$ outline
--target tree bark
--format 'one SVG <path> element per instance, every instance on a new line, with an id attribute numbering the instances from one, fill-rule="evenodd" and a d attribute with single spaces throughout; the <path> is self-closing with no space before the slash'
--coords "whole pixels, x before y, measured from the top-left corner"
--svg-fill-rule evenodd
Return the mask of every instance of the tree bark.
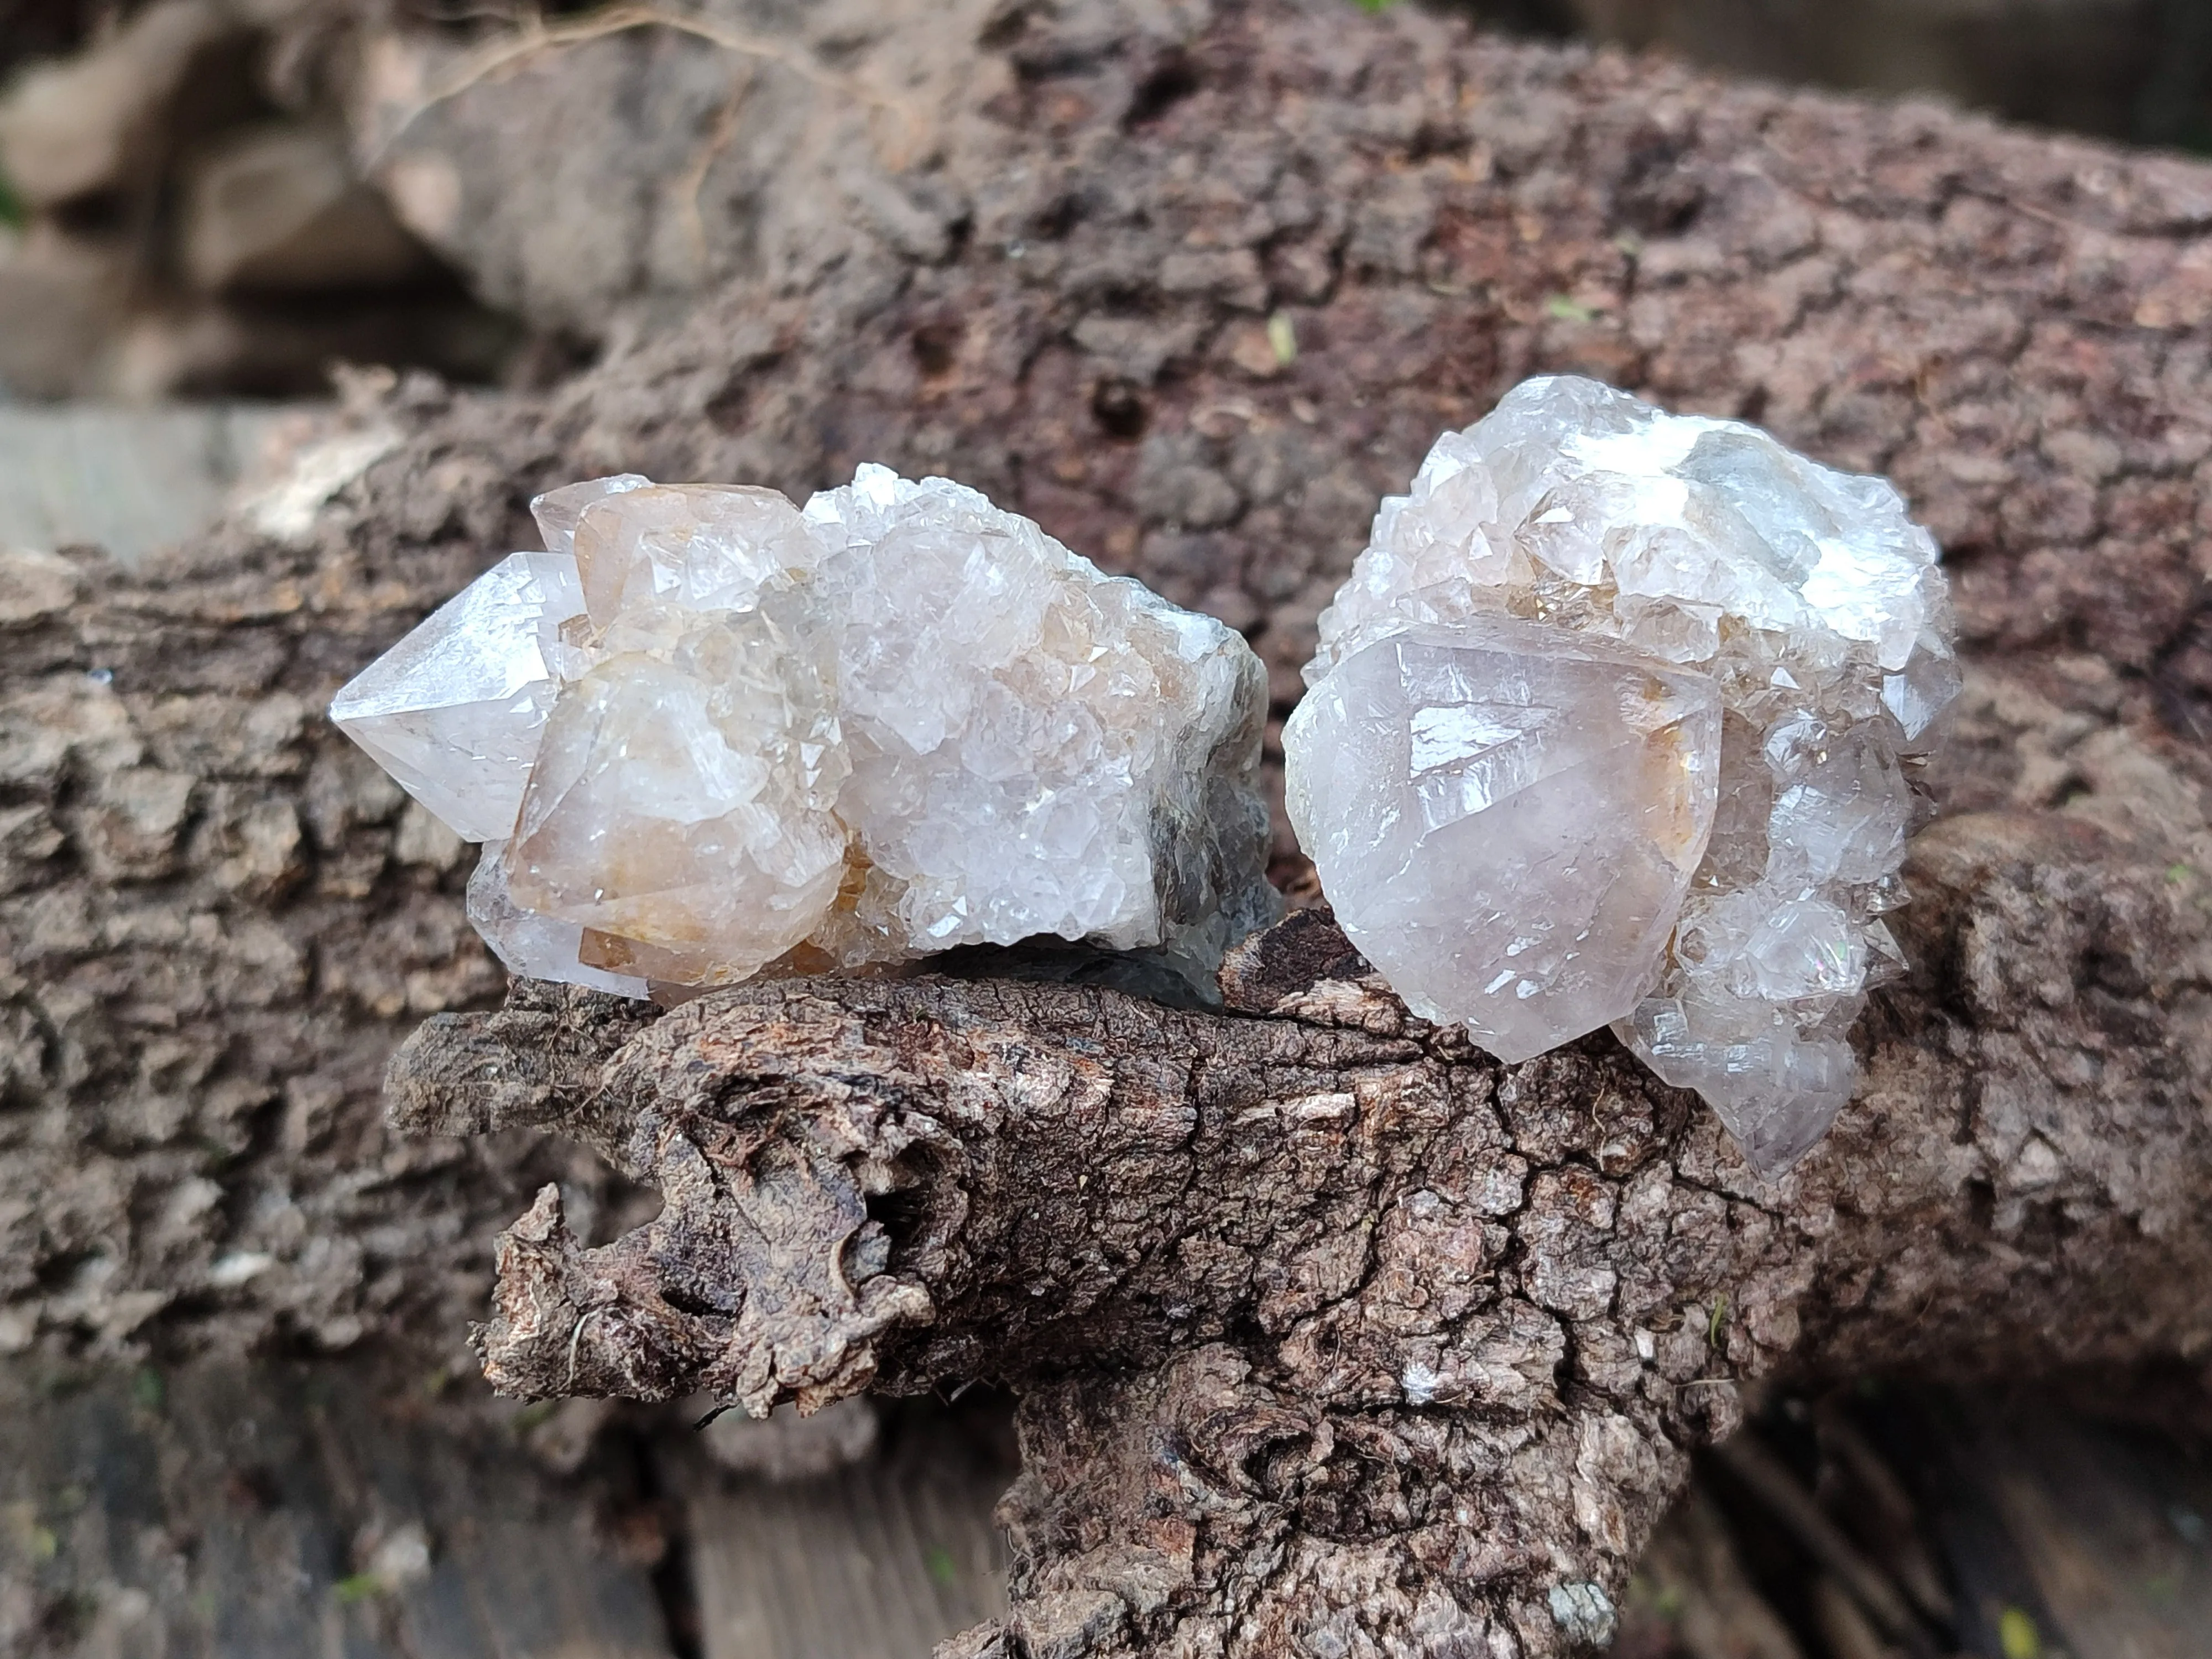
<path id="1" fill-rule="evenodd" d="M 973 66 L 919 100 L 921 142 L 888 161 L 863 111 L 833 253 L 764 235 L 693 317 L 544 398 L 461 397 L 410 383 L 357 416 L 396 443 L 290 547 L 239 526 L 147 576 L 17 555 L 0 576 L 0 1348 L 448 1340 L 483 1303 L 483 1242 L 538 1188 L 553 1187 L 507 1234 L 485 1359 L 510 1388 L 662 1395 L 699 1384 L 754 1403 L 995 1375 L 1021 1388 L 1026 1471 L 1006 1505 L 1023 1559 L 1012 1620 L 957 1647 L 968 1654 L 1549 1653 L 1601 1632 L 1607 1603 L 1695 1443 L 1732 1425 L 1747 1378 L 1885 1364 L 1973 1371 L 2208 1357 L 2205 1103 L 2211 1066 L 2211 617 L 2203 556 L 2212 169 L 2015 134 L 1945 113 L 1717 86 L 1667 64 L 1498 45 L 1402 7 L 1376 20 L 1319 3 L 1130 9 L 1085 0 L 971 16 Z M 336 684 L 526 530 L 536 489 L 617 468 L 814 488 L 870 458 L 975 482 L 1079 549 L 1245 627 L 1274 673 L 1279 715 L 1379 493 L 1402 485 L 1429 441 L 1538 368 L 1583 368 L 1677 406 L 1749 415 L 1823 459 L 1891 472 L 1948 544 L 1971 672 L 1942 819 L 1914 848 L 1911 983 L 1880 995 L 1859 1030 L 1866 1083 L 1829 1141 L 1784 1183 L 1756 1182 L 1704 1112 L 1600 1037 L 1511 1069 L 1405 1016 L 1316 916 L 1294 918 L 1233 963 L 1227 1012 L 1181 1012 L 1094 988 L 988 979 L 757 984 L 665 1014 L 520 987 L 504 1011 L 432 1021 L 394 1073 L 398 1126 L 491 1133 L 410 1139 L 380 1120 L 377 1074 L 412 1024 L 497 998 L 499 978 L 459 915 L 465 858 L 317 718 Z M 754 182 L 763 225 L 832 176 L 829 161 Z M 894 81 L 896 30 L 840 59 L 845 76 Z M 891 179 L 944 234 L 926 237 L 864 180 Z M 1311 878 L 1284 840 L 1277 873 L 1309 896 Z"/>
<path id="2" fill-rule="evenodd" d="M 2037 1369 L 2201 1353 L 2212 1325 L 2212 1234 L 2196 1200 L 2212 1175 L 2204 913 L 2093 829 L 2056 814 L 1980 814 L 1940 823 L 1914 848 L 1916 983 L 1884 996 L 1866 1023 L 1866 1086 L 1828 1146 L 1783 1182 L 1757 1181 L 1693 1097 L 1663 1087 L 1607 1036 L 1510 1067 L 1405 1013 L 1318 910 L 1305 912 L 1240 950 L 1224 975 L 1233 1012 L 1178 1012 L 1105 990 L 994 981 L 812 981 L 752 985 L 702 998 L 645 1026 L 610 999 L 523 985 L 501 1012 L 432 1019 L 393 1062 L 394 1121 L 435 1134 L 530 1125 L 568 1132 L 664 1195 L 657 1219 L 602 1249 L 579 1247 L 553 1186 L 501 1240 L 499 1290 L 478 1346 L 495 1386 L 523 1395 L 714 1394 L 754 1409 L 989 1377 L 1019 1389 L 1025 1474 L 1005 1506 L 1019 1563 L 1012 1621 L 959 1650 L 1084 1654 L 1550 1650 L 1595 1634 L 1695 1443 L 1737 1423 L 1739 1383 L 1778 1368 Z"/>

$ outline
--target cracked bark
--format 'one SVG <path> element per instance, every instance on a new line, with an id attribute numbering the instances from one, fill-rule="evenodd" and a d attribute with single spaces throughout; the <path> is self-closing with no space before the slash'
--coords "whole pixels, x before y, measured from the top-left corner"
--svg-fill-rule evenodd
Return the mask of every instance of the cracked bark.
<path id="1" fill-rule="evenodd" d="M 700 200 L 710 232 L 751 249 L 693 317 L 542 398 L 460 397 L 412 383 L 365 414 L 400 440 L 293 548 L 235 529 L 140 577 L 83 561 L 6 557 L 0 607 L 0 1346 L 104 1352 L 449 1340 L 485 1304 L 484 1241 L 548 1182 L 558 1188 L 511 1232 L 486 1354 L 514 1387 L 660 1392 L 695 1377 L 757 1401 L 992 1374 L 1022 1389 L 1027 1470 L 1007 1504 L 1024 1561 L 1013 1622 L 968 1639 L 968 1653 L 1546 1653 L 1591 1630 L 1696 1438 L 1726 1430 L 1750 1377 L 1885 1365 L 1968 1371 L 2212 1358 L 2205 1188 L 2212 627 L 2204 554 L 2212 170 L 2016 134 L 1943 113 L 1717 86 L 1668 65 L 1488 44 L 1406 9 L 1364 20 L 1333 3 L 1133 8 L 1084 1 L 950 15 L 969 63 L 928 83 L 901 219 L 839 169 L 889 165 L 829 123 L 793 167 Z M 1177 1012 L 1092 988 L 969 979 L 752 986 L 659 1018 L 521 987 L 508 1010 L 428 1027 L 399 1074 L 398 1122 L 491 1133 L 409 1139 L 376 1107 L 384 1060 L 422 1017 L 496 1000 L 501 981 L 459 917 L 465 858 L 315 718 L 338 682 L 509 544 L 535 489 L 617 468 L 815 488 L 867 458 L 967 478 L 1104 562 L 1244 626 L 1273 673 L 1279 714 L 1377 495 L 1523 373 L 1583 368 L 1676 405 L 1751 415 L 1821 459 L 1895 475 L 1953 558 L 1970 678 L 1942 819 L 1914 849 L 1913 982 L 1881 996 L 1860 1028 L 1867 1083 L 1829 1142 L 1787 1183 L 1753 1183 L 1702 1111 L 1598 1039 L 1510 1071 L 1404 1018 L 1310 916 L 1255 947 L 1221 1015 Z M 481 90 L 562 110 L 557 56 Z M 902 24 L 842 51 L 849 74 L 901 62 Z"/>

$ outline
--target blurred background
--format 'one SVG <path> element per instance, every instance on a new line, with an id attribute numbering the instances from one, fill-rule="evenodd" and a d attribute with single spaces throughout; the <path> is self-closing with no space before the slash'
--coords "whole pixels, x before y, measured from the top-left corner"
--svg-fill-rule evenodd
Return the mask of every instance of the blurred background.
<path id="1" fill-rule="evenodd" d="M 0 390 L 16 402 L 97 399 L 143 406 L 176 398 L 283 400 L 323 394 L 332 361 L 428 368 L 459 383 L 543 385 L 589 355 L 591 319 L 531 304 L 442 222 L 436 179 L 380 154 L 428 38 L 472 39 L 506 14 L 477 6 L 340 9 L 318 0 L 0 0 Z M 2212 149 L 2212 6 L 2204 0 L 1458 0 L 1486 24 L 1528 35 L 1585 38 L 1668 52 L 1732 73 L 1893 94 L 1929 94 L 1972 109 L 2139 144 Z M 580 7 L 548 7 L 555 25 Z"/>
<path id="2" fill-rule="evenodd" d="M 594 12 L 566 0 L 539 11 L 429 0 L 0 0 L 0 539 L 40 546 L 96 541 L 125 559 L 191 532 L 240 489 L 279 471 L 307 428 L 283 414 L 330 395 L 332 363 L 427 368 L 454 384 L 539 388 L 587 362 L 620 319 L 678 304 L 726 271 L 735 256 L 720 218 L 699 214 L 701 132 L 727 149 L 722 71 L 702 70 L 682 108 L 643 112 L 609 139 L 645 161 L 602 176 L 564 164 L 558 185 L 516 164 L 503 199 L 461 213 L 451 161 L 459 153 L 473 179 L 498 171 L 480 125 L 424 108 L 489 30 L 588 31 Z M 2206 0 L 1434 0 L 1509 33 L 1661 51 L 1737 75 L 1946 100 L 2010 118 L 2140 144 L 2212 150 L 2212 4 Z M 654 164 L 692 190 L 691 210 L 646 223 L 618 197 Z M 605 235 L 532 219 L 548 191 L 579 202 L 605 185 Z M 605 281 L 611 247 L 640 246 L 639 270 Z M 524 129 L 529 119 L 488 94 L 490 118 Z M 1424 0 L 1345 0 L 1373 7 Z"/>
<path id="3" fill-rule="evenodd" d="M 1520 28 L 1667 49 L 1727 73 L 1887 94 L 1928 93 L 2010 118 L 2144 144 L 2201 149 L 2212 142 L 2212 8 L 2197 0 L 1507 0 L 1497 9 L 1501 20 Z"/>
<path id="4" fill-rule="evenodd" d="M 700 214 L 710 169 L 735 138 L 720 69 L 664 107 L 629 110 L 604 139 L 689 189 L 674 208 L 627 200 L 565 151 L 554 179 L 538 149 L 503 162 L 471 120 L 524 131 L 547 113 L 439 106 L 490 29 L 591 30 L 592 11 L 331 6 L 317 0 L 0 0 L 0 545 L 101 544 L 126 561 L 187 538 L 230 501 L 264 498 L 336 398 L 334 371 L 428 370 L 453 383 L 531 391 L 586 366 L 619 329 L 681 305 L 736 259 L 725 213 Z M 364 1651 L 628 1653 L 742 1659 L 906 1653 L 990 1611 L 1005 1568 L 988 1507 L 1012 1473 L 1004 1401 L 850 1409 L 805 1431 L 723 1425 L 694 1472 L 665 1486 L 637 1447 L 670 1425 L 577 1405 L 511 1419 L 507 1437 L 459 1471 L 418 1431 L 368 1407 L 374 1386 L 306 1407 L 275 1373 L 167 1399 L 158 1376 L 68 1385 L 0 1378 L 0 1403 L 44 1401 L 36 1443 L 0 1444 L 9 1481 L 64 1492 L 116 1536 L 150 1521 L 204 1440 L 210 1470 L 236 1465 L 216 1443 L 249 1407 L 273 1427 L 261 1482 L 226 1499 L 302 1575 L 298 1592 L 271 1590 L 264 1552 L 213 1570 L 268 1605 L 260 1652 L 305 1651 L 331 1638 L 330 1608 L 382 1607 Z M 2011 1400 L 1869 1384 L 1826 1399 L 1772 1394 L 1743 1436 L 1709 1458 L 1633 1587 L 1615 1651 L 1638 1659 L 2180 1659 L 2212 1655 L 2212 1471 L 2197 1452 L 2195 1382 L 2153 1414 L 2116 1422 L 2087 1391 Z M 1915 96 L 2124 143 L 2212 153 L 2212 0 L 1472 0 L 1462 7 L 1498 29 L 1664 52 L 1735 75 Z M 57 1535 L 0 1506 L 0 1652 L 125 1654 L 141 1650 L 63 1595 L 10 1626 L 5 1571 L 54 1578 Z M 589 1483 L 599 1520 L 587 1544 L 514 1496 L 544 1477 Z M 542 1601 L 543 1649 L 452 1596 Z M 495 204 L 464 203 L 450 158 L 463 153 L 485 177 L 516 168 Z M 325 1479 L 333 1436 L 365 1460 L 355 1486 Z M 434 1572 L 421 1521 L 387 1525 L 386 1515 L 424 1516 L 450 1547 Z"/>

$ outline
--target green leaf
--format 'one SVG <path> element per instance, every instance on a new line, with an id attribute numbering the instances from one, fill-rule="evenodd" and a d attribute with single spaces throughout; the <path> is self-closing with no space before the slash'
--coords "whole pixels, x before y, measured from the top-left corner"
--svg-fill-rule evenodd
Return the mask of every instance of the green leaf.
<path id="1" fill-rule="evenodd" d="M 143 1410 L 158 1413 L 164 1404 L 166 1395 L 164 1382 L 159 1371 L 150 1367 L 143 1367 L 132 1377 L 131 1390 L 134 1402 Z"/>
<path id="2" fill-rule="evenodd" d="M 1279 366 L 1287 367 L 1295 362 L 1298 349 L 1293 321 L 1286 312 L 1278 311 L 1269 317 L 1267 325 L 1267 337 L 1276 362 Z"/>
<path id="3" fill-rule="evenodd" d="M 1397 3 L 1397 0 L 1355 0 L 1360 9 L 1371 15 L 1381 13 Z"/>
<path id="4" fill-rule="evenodd" d="M 2001 1614 L 1998 1622 L 1998 1636 L 2004 1659 L 2040 1659 L 2044 1650 L 2038 1628 L 2033 1618 L 2019 1607 L 2006 1607 Z"/>
<path id="5" fill-rule="evenodd" d="M 932 1546 L 926 1552 L 925 1563 L 927 1572 L 933 1582 L 941 1587 L 951 1588 L 957 1583 L 959 1576 L 957 1565 L 952 1553 L 942 1546 Z"/>
<path id="6" fill-rule="evenodd" d="M 1547 298 L 1546 304 L 1547 314 L 1555 319 L 1577 323 L 1589 323 L 1595 319 L 1595 313 L 1566 294 L 1554 294 Z"/>
<path id="7" fill-rule="evenodd" d="M 3 173 L 0 173 L 0 224 L 20 230 L 27 222 L 28 216 L 27 210 L 11 183 Z"/>
<path id="8" fill-rule="evenodd" d="M 374 1572 L 360 1572 L 337 1581 L 332 1587 L 332 1594 L 342 1606 L 353 1606 L 366 1601 L 378 1594 L 383 1587 L 380 1578 Z"/>

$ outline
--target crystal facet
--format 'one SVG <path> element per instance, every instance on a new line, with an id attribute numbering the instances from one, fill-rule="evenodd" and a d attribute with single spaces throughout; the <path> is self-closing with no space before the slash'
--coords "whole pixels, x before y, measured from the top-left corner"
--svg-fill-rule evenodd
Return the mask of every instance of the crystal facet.
<path id="1" fill-rule="evenodd" d="M 500 840 L 511 831 L 556 689 L 551 662 L 560 651 L 559 628 L 583 603 L 574 560 L 553 553 L 511 554 L 437 611 L 343 688 L 330 708 L 331 718 L 430 812 L 469 842 Z"/>
<path id="2" fill-rule="evenodd" d="M 1832 472 L 1741 422 L 1669 416 L 1592 380 L 1562 376 L 1527 381 L 1476 425 L 1438 439 L 1407 495 L 1384 501 L 1369 547 L 1322 620 L 1309 693 L 1285 730 L 1290 813 L 1346 930 L 1418 1012 L 1457 1022 L 1504 1059 L 1521 1059 L 1608 1023 L 1667 1082 L 1698 1090 L 1761 1171 L 1779 1172 L 1815 1143 L 1850 1095 L 1855 1069 L 1845 1036 L 1869 985 L 1901 971 L 1901 955 L 1878 915 L 1903 900 L 1896 873 L 1918 802 L 1911 779 L 1959 690 L 1948 598 L 1934 544 L 1886 481 Z"/>
<path id="3" fill-rule="evenodd" d="M 512 556 L 435 615 L 342 692 L 333 713 L 434 813 L 489 846 L 469 895 L 471 920 L 514 971 L 641 995 L 650 983 L 723 984 L 778 963 L 852 966 L 1047 934 L 1162 953 L 1201 981 L 1226 945 L 1277 912 L 1263 874 L 1267 820 L 1255 783 L 1266 698 L 1264 672 L 1237 633 L 1096 568 L 970 489 L 864 465 L 852 485 L 817 495 L 803 513 L 773 490 L 655 484 L 634 474 L 569 486 L 532 504 L 550 551 Z"/>
<path id="4" fill-rule="evenodd" d="M 1298 742 L 1289 750 L 1288 796 L 1341 918 L 1356 918 L 1361 947 L 1415 1012 L 1466 1024 L 1477 1041 L 1509 1062 L 1524 1060 L 1628 1012 L 1658 974 L 1668 935 L 1713 825 L 1721 729 L 1720 695 L 1709 678 L 1673 670 L 1599 639 L 1559 641 L 1536 623 L 1478 617 L 1455 629 L 1420 626 L 1363 647 L 1316 686 L 1297 711 Z"/>
<path id="5" fill-rule="evenodd" d="M 503 964 L 516 976 L 562 981 L 627 996 L 644 998 L 650 989 L 647 980 L 596 969 L 582 963 L 583 927 L 524 909 L 514 901 L 509 889 L 506 842 L 488 842 L 467 888 L 467 913 L 472 924 Z"/>
<path id="6" fill-rule="evenodd" d="M 866 868 L 851 911 L 823 941 L 845 959 L 872 954 L 875 938 L 920 951 L 1050 933 L 1126 950 L 1164 942 L 1200 964 L 1276 914 L 1279 902 L 1263 878 L 1267 816 L 1255 782 L 1267 701 L 1264 670 L 1236 632 L 1214 619 L 1176 607 L 1131 579 L 1108 579 L 1027 520 L 999 511 L 978 493 L 939 478 L 912 484 L 880 467 L 863 467 L 853 485 L 817 495 L 805 509 L 809 526 L 836 551 L 821 580 L 839 592 L 838 676 L 851 775 L 839 798 L 850 821 L 867 827 Z"/>

